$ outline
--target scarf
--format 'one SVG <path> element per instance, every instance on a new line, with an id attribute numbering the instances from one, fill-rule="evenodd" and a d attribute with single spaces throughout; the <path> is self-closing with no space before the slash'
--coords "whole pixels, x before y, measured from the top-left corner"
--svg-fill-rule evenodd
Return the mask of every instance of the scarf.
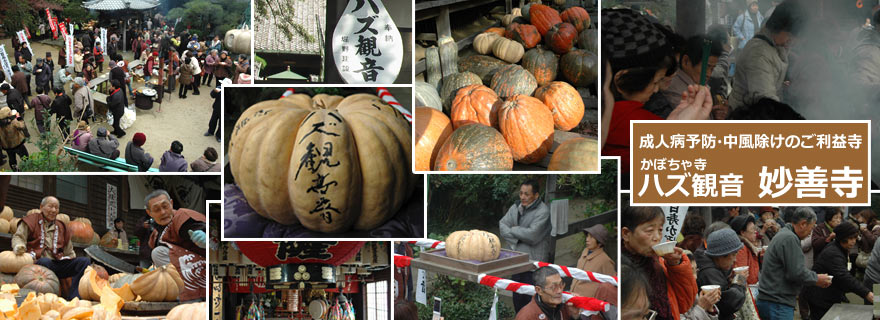
<path id="1" fill-rule="evenodd" d="M 667 279 L 662 267 L 656 258 L 643 256 L 629 252 L 627 249 L 622 249 L 623 254 L 629 258 L 635 267 L 644 273 L 645 277 L 649 282 L 648 296 L 651 303 L 651 309 L 657 312 L 657 319 L 677 320 L 677 317 L 672 317 L 669 305 L 670 301 L 667 291 Z"/>
<path id="2" fill-rule="evenodd" d="M 535 296 L 535 300 L 537 305 L 543 314 L 547 315 L 547 319 L 552 320 L 562 320 L 562 308 L 563 304 L 559 304 L 554 307 L 549 306 L 542 301 L 540 296 L 536 292 Z"/>
<path id="3" fill-rule="evenodd" d="M 46 240 L 46 231 L 47 227 L 44 224 L 45 219 L 40 219 L 39 222 L 42 237 L 40 243 L 40 248 L 43 249 L 45 245 L 44 244 Z M 50 251 L 51 255 L 55 253 L 58 246 L 59 232 L 59 228 L 56 227 L 54 233 L 54 238 L 52 242 L 52 247 Z M 35 257 L 35 259 L 39 259 L 39 257 Z"/>

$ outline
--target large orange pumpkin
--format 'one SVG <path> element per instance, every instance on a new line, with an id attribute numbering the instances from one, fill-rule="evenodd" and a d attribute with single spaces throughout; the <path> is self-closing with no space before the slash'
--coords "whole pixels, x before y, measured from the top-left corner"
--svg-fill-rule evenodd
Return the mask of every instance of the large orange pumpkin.
<path id="1" fill-rule="evenodd" d="M 497 112 L 501 102 L 502 102 L 494 91 L 483 85 L 470 85 L 459 90 L 453 102 L 452 107 L 451 120 L 454 128 L 458 128 L 464 125 L 472 123 L 478 123 L 497 128 Z"/>
<path id="2" fill-rule="evenodd" d="M 370 230 L 384 223 L 398 211 L 414 189 L 416 178 L 412 173 L 412 145 L 410 126 L 401 113 L 375 95 L 357 94 L 346 97 L 318 94 L 313 98 L 303 94 L 295 94 L 281 99 L 262 102 L 252 106 L 243 112 L 233 129 L 228 150 L 231 172 L 252 208 L 261 215 L 283 224 L 299 222 L 309 230 L 331 233 L 345 232 L 351 229 Z"/>
<path id="3" fill-rule="evenodd" d="M 555 80 L 557 76 L 558 64 L 558 59 L 552 51 L 542 49 L 541 46 L 530 50 L 525 53 L 522 60 L 522 66 L 534 76 L 538 86 L 543 86 Z"/>
<path id="4" fill-rule="evenodd" d="M 81 221 L 71 221 L 67 226 L 68 231 L 71 235 L 71 240 L 78 243 L 88 243 L 92 242 L 95 234 L 91 226 Z"/>
<path id="5" fill-rule="evenodd" d="M 553 142 L 554 126 L 553 118 L 549 108 L 536 98 L 518 94 L 506 100 L 499 111 L 499 124 L 503 137 L 511 149 L 514 160 L 524 163 L 534 163 L 540 161 L 548 154 Z"/>
<path id="6" fill-rule="evenodd" d="M 525 49 L 534 48 L 541 40 L 541 36 L 538 32 L 534 25 L 526 24 L 511 24 L 508 29 L 511 30 L 512 39 L 522 44 Z"/>
<path id="7" fill-rule="evenodd" d="M 570 51 L 578 35 L 576 28 L 569 23 L 565 22 L 552 27 L 547 33 L 545 39 L 548 46 L 557 54 L 564 54 Z"/>
<path id="8" fill-rule="evenodd" d="M 543 37 L 551 28 L 557 24 L 562 23 L 562 21 L 557 10 L 542 4 L 532 4 L 529 9 L 529 15 L 530 21 L 537 29 Z"/>
<path id="9" fill-rule="evenodd" d="M 141 296 L 142 301 L 156 302 L 171 301 L 177 301 L 179 294 L 184 290 L 184 283 L 179 273 L 172 263 L 158 268 L 139 276 L 130 287 L 134 294 Z"/>
<path id="10" fill-rule="evenodd" d="M 584 8 L 580 7 L 570 7 L 562 12 L 561 17 L 562 21 L 570 23 L 576 28 L 579 33 L 584 30 L 590 28 L 591 20 L 588 12 Z"/>
<path id="11" fill-rule="evenodd" d="M 537 89 L 535 93 L 535 97 L 542 101 L 551 111 L 554 121 L 555 128 L 560 130 L 567 131 L 576 127 L 580 122 L 583 117 L 585 109 L 583 101 L 576 89 L 566 82 L 558 81 L 554 81 L 547 85 Z"/>
<path id="12" fill-rule="evenodd" d="M 599 149 L 596 139 L 581 137 L 568 140 L 558 146 L 551 157 L 547 170 L 556 171 L 599 171 Z"/>
<path id="13" fill-rule="evenodd" d="M 510 149 L 499 132 L 491 127 L 476 123 L 472 123 L 458 128 L 453 133 L 440 150 L 433 168 L 439 171 L 510 171 L 513 167 L 513 160 Z"/>
<path id="14" fill-rule="evenodd" d="M 416 141 L 415 146 L 415 169 L 418 171 L 429 171 L 435 159 L 440 148 L 453 131 L 453 127 L 451 121 L 446 115 L 439 111 L 428 107 L 416 107 L 415 118 L 415 137 Z"/>

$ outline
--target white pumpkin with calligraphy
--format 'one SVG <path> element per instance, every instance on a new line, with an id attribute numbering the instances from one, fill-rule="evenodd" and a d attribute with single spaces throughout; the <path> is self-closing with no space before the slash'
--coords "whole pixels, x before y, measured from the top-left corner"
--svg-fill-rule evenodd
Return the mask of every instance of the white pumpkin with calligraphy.
<path id="1" fill-rule="evenodd" d="M 284 224 L 300 223 L 311 230 L 329 233 L 345 232 L 351 229 L 370 230 L 386 222 L 400 209 L 415 187 L 416 176 L 411 173 L 411 127 L 399 112 L 375 95 L 357 94 L 347 97 L 318 94 L 313 98 L 303 94 L 295 94 L 278 100 L 261 102 L 245 110 L 233 129 L 229 146 L 229 155 L 231 172 L 251 207 L 262 216 Z"/>
<path id="2" fill-rule="evenodd" d="M 403 60 L 403 45 L 400 33 L 381 0 L 349 0 L 343 14 L 334 30 L 332 44 L 334 61 L 340 74 L 347 83 L 393 83 L 397 77 Z"/>

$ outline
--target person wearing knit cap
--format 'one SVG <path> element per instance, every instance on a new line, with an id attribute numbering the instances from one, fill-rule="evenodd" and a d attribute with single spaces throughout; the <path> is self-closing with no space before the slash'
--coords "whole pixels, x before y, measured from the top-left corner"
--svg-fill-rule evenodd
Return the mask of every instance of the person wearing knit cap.
<path id="1" fill-rule="evenodd" d="M 753 38 L 747 42 L 736 59 L 736 65 L 733 83 L 733 89 L 730 95 L 730 107 L 734 109 L 753 104 L 763 98 L 768 98 L 781 103 L 789 64 L 788 53 L 792 40 L 798 35 L 805 23 L 806 18 L 802 8 L 798 1 L 788 0 L 777 6 L 773 15 Z"/>
<path id="2" fill-rule="evenodd" d="M 847 303 L 849 300 L 845 295 L 850 292 L 873 302 L 873 292 L 854 277 L 848 270 L 848 251 L 855 247 L 859 232 L 858 226 L 846 220 L 833 229 L 837 237 L 824 248 L 817 258 L 813 270 L 817 273 L 826 273 L 834 278 L 830 286 L 825 288 L 813 287 L 807 287 L 805 294 L 810 306 L 810 315 L 813 320 L 820 320 L 835 303 Z"/>
<path id="3" fill-rule="evenodd" d="M 119 142 L 116 137 L 108 134 L 108 130 L 101 126 L 97 131 L 97 137 L 90 140 L 88 146 L 88 150 L 91 154 L 107 158 L 113 160 L 118 158 L 120 154 L 119 148 Z"/>
<path id="4" fill-rule="evenodd" d="M 18 118 L 17 111 L 13 110 L 8 107 L 4 107 L 0 109 L 0 147 L 5 151 L 8 156 L 12 171 L 18 171 L 17 162 L 17 156 L 23 158 L 28 156 L 29 154 L 24 144 L 28 135 L 25 122 Z"/>
<path id="5" fill-rule="evenodd" d="M 601 224 L 597 224 L 583 230 L 585 237 L 586 246 L 579 259 L 577 265 L 578 269 L 585 270 L 612 276 L 617 276 L 615 262 L 608 256 L 604 250 L 608 236 L 605 226 Z M 600 283 L 588 281 L 573 280 L 571 287 L 571 291 L 581 296 L 591 297 L 595 297 L 596 293 L 600 286 Z"/>
<path id="6" fill-rule="evenodd" d="M 737 253 L 743 248 L 743 244 L 734 230 L 727 228 L 710 233 L 707 239 L 707 249 L 696 251 L 695 256 L 698 267 L 697 286 L 714 285 L 720 286 L 721 298 L 716 304 L 719 311 L 718 320 L 730 320 L 735 318 L 734 314 L 742 308 L 746 295 L 745 289 L 748 272 L 736 273 L 730 281 L 732 271 Z"/>
<path id="7" fill-rule="evenodd" d="M 748 285 L 752 285 L 757 284 L 760 271 L 760 265 L 759 258 L 761 255 L 761 247 L 757 239 L 757 228 L 755 224 L 755 219 L 753 215 L 741 215 L 732 219 L 730 224 L 731 228 L 738 236 L 744 246 L 737 252 L 734 267 L 749 267 L 749 273 L 746 281 Z"/>
<path id="8" fill-rule="evenodd" d="M 664 77 L 672 74 L 677 68 L 671 45 L 662 31 L 658 29 L 645 17 L 630 9 L 611 9 L 602 11 L 603 49 L 608 57 L 611 66 L 612 80 L 611 87 L 615 102 L 609 128 L 602 129 L 609 132 L 601 154 L 608 156 L 621 156 L 622 175 L 629 175 L 630 132 L 630 120 L 662 120 L 643 107 L 650 97 L 657 92 Z M 683 103 L 670 113 L 669 119 L 693 120 L 700 119 L 707 119 L 712 107 L 712 102 L 707 87 L 691 86 L 683 94 Z M 628 189 L 626 182 L 621 188 Z M 622 181 L 630 181 L 622 177 Z"/>
<path id="9" fill-rule="evenodd" d="M 801 240 L 807 238 L 811 233 L 816 221 L 815 212 L 809 207 L 799 207 L 792 210 L 786 210 L 786 219 L 790 222 L 776 234 L 770 244 L 765 254 L 759 277 L 759 287 L 756 303 L 761 319 L 767 320 L 776 319 L 793 319 L 797 297 L 804 285 L 809 286 L 828 287 L 831 283 L 831 278 L 826 274 L 819 274 L 807 268 L 804 262 L 804 256 L 801 245 Z"/>
<path id="10" fill-rule="evenodd" d="M 127 145 L 125 151 L 125 159 L 126 163 L 137 166 L 139 172 L 145 172 L 149 170 L 154 160 L 152 156 L 143 149 L 143 145 L 145 144 L 146 138 L 145 134 L 140 132 L 136 132 L 132 140 Z"/>

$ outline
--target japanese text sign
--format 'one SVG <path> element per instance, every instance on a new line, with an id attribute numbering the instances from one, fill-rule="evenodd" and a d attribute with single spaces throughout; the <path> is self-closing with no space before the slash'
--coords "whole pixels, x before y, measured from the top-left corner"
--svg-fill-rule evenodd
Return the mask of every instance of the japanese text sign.
<path id="1" fill-rule="evenodd" d="M 0 67 L 2 67 L 2 71 L 6 74 L 6 79 L 11 79 L 13 74 L 9 60 L 5 50 L 5 45 L 0 45 Z"/>
<path id="2" fill-rule="evenodd" d="M 333 53 L 338 72 L 347 83 L 393 83 L 397 77 L 403 60 L 403 47 L 401 35 L 383 4 L 381 0 L 350 0 L 334 31 L 332 43 Z"/>
<path id="3" fill-rule="evenodd" d="M 869 167 L 870 137 L 869 121 L 633 121 L 631 125 L 631 177 L 632 203 L 646 205 L 727 204 L 731 203 L 759 205 L 789 205 L 868 204 L 870 191 Z"/>
<path id="4" fill-rule="evenodd" d="M 245 256 L 258 265 L 265 267 L 282 264 L 301 263 L 321 263 L 335 265 L 340 265 L 359 252 L 365 242 L 351 241 L 346 242 L 324 241 L 245 241 L 236 243 Z"/>

